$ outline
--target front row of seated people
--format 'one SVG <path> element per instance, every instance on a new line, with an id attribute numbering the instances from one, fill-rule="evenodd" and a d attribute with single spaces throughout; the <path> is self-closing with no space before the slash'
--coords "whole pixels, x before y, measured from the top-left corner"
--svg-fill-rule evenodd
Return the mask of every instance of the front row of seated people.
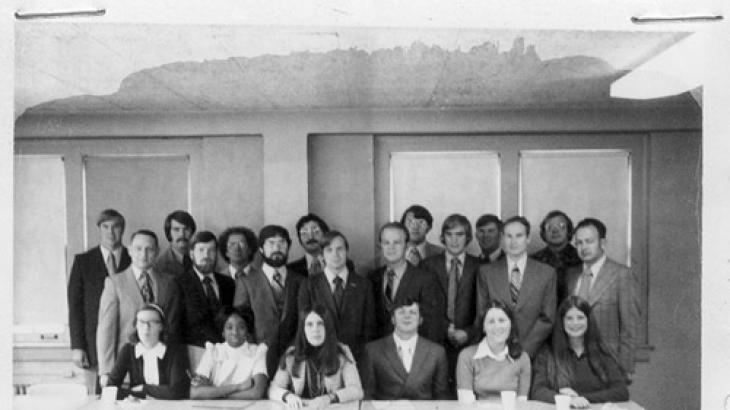
<path id="1" fill-rule="evenodd" d="M 294 342 L 285 352 L 268 387 L 268 398 L 285 404 L 290 408 L 312 407 L 316 408 L 363 399 L 387 400 L 400 399 L 423 400 L 448 398 L 448 366 L 444 348 L 417 334 L 421 318 L 418 303 L 409 299 L 396 304 L 392 311 L 393 333 L 367 344 L 360 373 L 350 348 L 338 341 L 333 320 L 327 309 L 318 304 L 301 313 Z M 541 349 L 532 368 L 529 357 L 521 348 L 512 310 L 499 302 L 489 303 L 483 323 L 484 336 L 480 342 L 463 349 L 459 355 L 456 372 L 458 399 L 465 402 L 499 397 L 501 391 L 516 391 L 518 399 L 553 402 L 556 394 L 569 395 L 572 408 L 588 408 L 590 403 L 629 400 L 626 375 L 617 360 L 604 344 L 586 301 L 577 296 L 569 296 L 558 307 L 559 320 L 553 331 L 552 342 Z M 137 311 L 130 343 L 123 346 L 112 371 L 101 384 L 117 386 L 119 399 L 128 395 L 161 399 L 213 399 L 263 399 L 267 389 L 266 346 L 248 343 L 249 329 L 243 317 L 235 309 L 226 309 L 219 318 L 225 343 L 209 344 L 194 374 L 189 374 L 187 353 L 184 345 L 165 345 L 165 314 L 157 305 L 148 304 Z M 122 387 L 127 374 L 130 387 Z"/>

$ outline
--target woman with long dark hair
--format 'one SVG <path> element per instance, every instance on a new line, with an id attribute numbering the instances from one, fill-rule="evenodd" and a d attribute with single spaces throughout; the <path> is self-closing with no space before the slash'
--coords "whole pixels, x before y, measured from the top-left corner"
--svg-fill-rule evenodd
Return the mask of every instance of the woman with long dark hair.
<path id="1" fill-rule="evenodd" d="M 520 343 L 517 329 L 511 309 L 497 301 L 493 301 L 488 304 L 483 323 L 483 328 L 485 336 L 479 343 L 463 349 L 459 355 L 456 372 L 457 384 L 457 394 L 461 402 L 470 402 L 475 399 L 498 398 L 501 391 L 515 391 L 519 399 L 526 400 L 530 389 L 531 366 L 528 354 L 522 350 Z"/>
<path id="2" fill-rule="evenodd" d="M 298 329 L 293 346 L 289 348 L 281 359 L 279 367 L 271 383 L 269 390 L 269 398 L 285 403 L 289 408 L 300 408 L 306 404 L 308 407 L 323 408 L 330 404 L 360 400 L 364 395 L 354 359 L 348 347 L 338 342 L 333 321 L 324 307 L 316 304 L 311 309 L 300 312 Z"/>
<path id="3" fill-rule="evenodd" d="M 614 356 L 602 341 L 600 333 L 594 320 L 591 315 L 589 303 L 578 296 L 569 296 L 561 304 L 558 309 L 559 320 L 553 331 L 552 346 L 545 346 L 536 357 L 531 399 L 554 403 L 556 394 L 571 396 L 571 408 L 587 408 L 592 403 L 627 401 L 629 397 L 625 373 Z"/>

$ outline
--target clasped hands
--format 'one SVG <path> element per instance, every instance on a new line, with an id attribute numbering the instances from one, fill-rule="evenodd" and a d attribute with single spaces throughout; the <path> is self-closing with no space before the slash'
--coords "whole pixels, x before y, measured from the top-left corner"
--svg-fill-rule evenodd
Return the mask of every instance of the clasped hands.
<path id="1" fill-rule="evenodd" d="M 590 407 L 590 402 L 585 398 L 579 395 L 576 391 L 571 388 L 566 387 L 559 389 L 559 393 L 563 395 L 571 396 L 571 401 L 570 405 L 574 408 L 583 409 Z"/>

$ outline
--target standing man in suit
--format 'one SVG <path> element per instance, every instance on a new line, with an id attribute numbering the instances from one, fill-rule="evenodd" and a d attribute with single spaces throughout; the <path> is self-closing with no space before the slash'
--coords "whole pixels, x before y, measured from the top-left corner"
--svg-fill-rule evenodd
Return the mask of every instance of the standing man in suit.
<path id="1" fill-rule="evenodd" d="M 364 345 L 375 336 L 376 330 L 373 294 L 370 281 L 366 278 L 349 269 L 347 265 L 347 256 L 349 249 L 349 245 L 344 235 L 337 231 L 331 231 L 324 234 L 320 242 L 325 263 L 323 274 L 310 275 L 302 285 L 299 296 L 299 311 L 309 311 L 313 305 L 320 304 L 324 305 L 334 319 L 338 340 L 349 347 L 356 361 L 360 367 Z"/>
<path id="2" fill-rule="evenodd" d="M 254 326 L 255 343 L 264 343 L 268 346 L 267 357 L 267 368 L 270 378 L 274 376 L 278 360 L 292 342 L 296 332 L 298 316 L 298 304 L 297 300 L 301 284 L 305 278 L 301 274 L 287 269 L 286 263 L 291 240 L 287 230 L 283 226 L 267 225 L 259 233 L 259 250 L 262 257 L 261 269 L 252 265 L 250 273 L 237 279 L 234 300 L 234 307 L 240 310 Z"/>
<path id="3" fill-rule="evenodd" d="M 404 299 L 412 299 L 418 301 L 423 321 L 419 328 L 419 334 L 437 343 L 443 343 L 447 326 L 445 299 L 435 276 L 432 272 L 423 270 L 413 265 L 406 260 L 406 246 L 409 236 L 408 230 L 399 222 L 389 222 L 382 226 L 379 233 L 381 250 L 386 265 L 373 271 L 369 276 L 373 287 L 375 306 L 376 323 L 379 337 L 389 334 L 393 331 L 393 324 L 391 320 L 391 313 L 394 306 Z"/>
<path id="4" fill-rule="evenodd" d="M 108 276 L 127 269 L 131 262 L 127 249 L 122 244 L 122 238 L 125 227 L 124 217 L 117 211 L 113 209 L 105 209 L 99 215 L 96 222 L 99 229 L 100 245 L 93 248 L 84 253 L 75 255 L 68 283 L 69 326 L 73 361 L 76 366 L 85 370 L 86 381 L 89 392 L 95 392 L 97 381 L 97 364 L 96 335 L 98 320 L 99 301 L 103 290 L 105 280 Z"/>
<path id="5" fill-rule="evenodd" d="M 408 207 L 401 217 L 401 224 L 407 228 L 409 234 L 408 247 L 406 251 L 406 258 L 413 266 L 419 266 L 421 261 L 431 256 L 438 254 L 443 253 L 444 249 L 439 246 L 426 241 L 426 236 L 431 229 L 433 222 L 433 218 L 430 212 L 424 207 L 420 205 L 415 204 Z"/>
<path id="6" fill-rule="evenodd" d="M 475 233 L 480 249 L 479 259 L 481 264 L 493 263 L 498 260 L 505 257 L 501 247 L 502 231 L 502 221 L 496 215 L 490 214 L 484 214 L 477 219 L 475 226 Z"/>
<path id="7" fill-rule="evenodd" d="M 477 321 L 474 326 L 480 325 L 486 312 L 487 303 L 491 300 L 497 300 L 513 309 L 522 347 L 533 359 L 541 346 L 551 333 L 555 322 L 556 300 L 556 277 L 554 269 L 550 266 L 527 257 L 527 247 L 529 243 L 530 224 L 524 217 L 516 216 L 504 221 L 502 245 L 507 258 L 481 266 L 477 281 Z"/>
<path id="8" fill-rule="evenodd" d="M 542 249 L 530 256 L 534 259 L 552 266 L 556 270 L 557 280 L 557 302 L 558 306 L 567 295 L 566 291 L 565 274 L 568 269 L 582 264 L 576 249 L 570 243 L 573 236 L 573 222 L 565 213 L 559 210 L 553 210 L 547 214 L 541 223 L 540 228 L 540 237 L 547 245 Z"/>
<path id="9" fill-rule="evenodd" d="M 192 264 L 189 254 L 189 240 L 196 230 L 196 225 L 194 220 L 189 213 L 181 210 L 176 210 L 167 216 L 164 222 L 164 231 L 167 239 L 170 243 L 169 248 L 159 255 L 154 264 L 154 269 L 159 272 L 165 272 L 177 276 L 182 274 L 192 268 Z"/>
<path id="10" fill-rule="evenodd" d="M 449 383 L 455 399 L 455 371 L 459 352 L 464 345 L 477 339 L 480 335 L 480 330 L 474 326 L 476 311 L 476 279 L 479 269 L 479 259 L 466 253 L 466 248 L 472 239 L 471 225 L 468 219 L 460 214 L 452 214 L 444 220 L 441 231 L 441 241 L 445 248 L 445 253 L 429 257 L 422 262 L 422 267 L 435 275 L 438 280 L 443 297 L 447 300 L 445 313 L 448 320 L 448 326 L 444 330 L 447 342 L 445 346 L 449 365 Z"/>
<path id="11" fill-rule="evenodd" d="M 364 398 L 370 400 L 445 400 L 451 398 L 447 381 L 448 373 L 448 364 L 443 347 L 418 335 L 418 327 L 422 320 L 417 301 L 405 299 L 394 305 L 392 316 L 394 327 L 393 333 L 367 344 L 361 373 L 363 382 Z"/>
<path id="12" fill-rule="evenodd" d="M 296 230 L 298 237 L 300 243 L 305 252 L 303 257 L 291 263 L 287 266 L 289 270 L 294 270 L 306 277 L 314 275 L 323 272 L 324 264 L 320 242 L 324 234 L 329 232 L 329 228 L 325 221 L 318 216 L 312 213 L 308 213 L 300 218 L 296 224 Z"/>
<path id="13" fill-rule="evenodd" d="M 138 309 L 149 303 L 157 304 L 166 313 L 168 341 L 174 342 L 179 341 L 181 313 L 181 304 L 178 286 L 172 275 L 152 269 L 152 265 L 158 252 L 158 242 L 154 232 L 143 229 L 132 234 L 130 246 L 131 266 L 125 270 L 106 278 L 99 306 L 99 315 L 97 333 L 97 346 L 99 365 L 100 384 L 104 386 L 113 367 L 120 347 L 124 345 L 134 330 L 135 315 Z"/>
<path id="14" fill-rule="evenodd" d="M 228 227 L 219 237 L 218 242 L 220 248 L 220 252 L 228 266 L 228 273 L 232 279 L 236 280 L 239 276 L 246 275 L 250 272 L 252 259 L 256 253 L 257 243 L 257 239 L 255 233 L 249 228 L 242 226 Z"/>
<path id="15" fill-rule="evenodd" d="M 219 343 L 224 340 L 215 321 L 217 315 L 222 309 L 232 306 L 235 289 L 235 281 L 229 276 L 214 272 L 217 262 L 217 241 L 215 235 L 209 231 L 201 231 L 194 235 L 190 243 L 190 255 L 193 267 L 185 273 L 175 277 L 179 285 L 183 302 L 182 339 L 188 345 L 204 348 L 206 342 Z"/>
<path id="16" fill-rule="evenodd" d="M 597 324 L 603 340 L 613 352 L 626 372 L 630 374 L 634 374 L 634 356 L 638 338 L 640 318 L 639 285 L 637 279 L 628 267 L 607 257 L 605 252 L 606 236 L 606 227 L 599 219 L 587 218 L 578 223 L 575 233 L 575 243 L 583 265 L 569 269 L 566 278 L 569 294 L 577 295 L 588 301 L 591 306 L 591 312 Z"/>

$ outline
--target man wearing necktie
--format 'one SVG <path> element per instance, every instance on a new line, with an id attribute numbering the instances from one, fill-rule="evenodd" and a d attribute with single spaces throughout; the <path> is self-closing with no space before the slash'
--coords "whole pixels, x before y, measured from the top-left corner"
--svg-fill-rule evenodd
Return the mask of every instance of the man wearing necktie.
<path id="1" fill-rule="evenodd" d="M 478 258 L 466 253 L 466 249 L 472 238 L 472 231 L 470 221 L 462 214 L 451 214 L 444 220 L 441 231 L 441 240 L 446 249 L 445 253 L 433 256 L 422 262 L 422 268 L 434 273 L 438 280 L 443 294 L 447 301 L 446 306 L 447 327 L 443 330 L 447 341 L 444 345 L 449 363 L 449 383 L 452 398 L 456 398 L 455 377 L 455 370 L 459 352 L 464 345 L 479 338 L 481 329 L 474 327 L 476 308 L 476 278 L 480 264 Z"/>
<path id="2" fill-rule="evenodd" d="M 268 347 L 267 356 L 267 368 L 270 378 L 274 376 L 278 359 L 291 343 L 296 332 L 298 316 L 298 304 L 297 299 L 304 276 L 295 271 L 287 269 L 286 263 L 291 240 L 288 232 L 284 227 L 277 225 L 267 225 L 260 230 L 258 237 L 258 249 L 262 257 L 262 267 L 252 265 L 249 274 L 236 279 L 236 286 L 233 304 L 253 325 L 255 343 L 266 343 Z"/>
<path id="3" fill-rule="evenodd" d="M 603 340 L 616 356 L 624 369 L 631 376 L 634 372 L 634 356 L 638 338 L 640 319 L 639 285 L 636 277 L 628 267 L 607 257 L 605 252 L 606 240 L 606 227 L 599 219 L 587 218 L 578 223 L 575 230 L 575 243 L 582 265 L 569 269 L 566 275 L 566 293 L 579 296 L 587 301 L 591 306 L 591 311 Z"/>
<path id="4" fill-rule="evenodd" d="M 489 301 L 496 300 L 512 308 L 515 313 L 515 319 L 523 348 L 533 359 L 543 343 L 550 335 L 555 321 L 556 299 L 556 276 L 554 268 L 548 265 L 527 257 L 527 249 L 529 242 L 530 224 L 524 217 L 516 216 L 505 220 L 503 227 L 502 245 L 506 258 L 481 266 L 477 279 L 477 313 L 475 326 L 480 326 L 486 312 L 486 306 Z"/>
<path id="5" fill-rule="evenodd" d="M 192 262 L 189 256 L 189 241 L 191 237 L 196 231 L 196 225 L 194 219 L 188 212 L 181 210 L 176 210 L 168 215 L 164 222 L 164 231 L 167 239 L 170 243 L 169 248 L 160 254 L 154 264 L 154 269 L 159 272 L 164 272 L 172 274 L 176 276 L 184 273 L 192 267 Z"/>
<path id="6" fill-rule="evenodd" d="M 242 226 L 236 226 L 228 228 L 219 235 L 218 244 L 220 248 L 220 252 L 223 258 L 228 265 L 228 273 L 235 282 L 238 277 L 248 275 L 250 268 L 257 246 L 257 239 L 255 233 L 249 228 Z"/>
<path id="7" fill-rule="evenodd" d="M 124 345 L 133 331 L 136 312 L 147 303 L 154 303 L 161 307 L 168 321 L 167 334 L 170 343 L 178 342 L 180 338 L 181 306 L 181 297 L 178 285 L 171 274 L 156 271 L 152 266 L 158 252 L 157 236 L 151 230 L 141 229 L 132 234 L 129 248 L 132 264 L 125 270 L 106 278 L 99 304 L 98 323 L 96 337 L 98 356 L 98 372 L 101 377 L 105 377 L 112 369 L 120 347 Z"/>
<path id="8" fill-rule="evenodd" d="M 415 204 L 408 207 L 403 214 L 400 222 L 408 229 L 409 235 L 408 246 L 406 250 L 406 258 L 413 266 L 419 266 L 421 261 L 436 254 L 444 253 L 444 249 L 437 245 L 431 243 L 426 240 L 426 236 L 431 229 L 433 224 L 433 217 L 429 211 L 425 207 Z"/>
<path id="9" fill-rule="evenodd" d="M 203 349 L 206 342 L 217 343 L 223 342 L 223 338 L 216 323 L 216 317 L 223 308 L 232 306 L 235 289 L 235 282 L 231 277 L 215 272 L 215 268 L 217 264 L 217 241 L 215 235 L 209 231 L 201 231 L 193 235 L 190 244 L 190 255 L 193 265 L 188 271 L 176 277 L 181 292 L 184 310 L 182 332 L 182 338 L 185 344 Z M 199 358 L 197 354 L 191 354 L 191 368 L 198 362 L 193 360 Z M 191 349 L 191 353 L 195 352 L 202 355 L 202 351 Z"/>
<path id="10" fill-rule="evenodd" d="M 127 269 L 131 262 L 128 250 L 121 244 L 125 226 L 124 217 L 117 211 L 113 209 L 104 209 L 96 219 L 96 224 L 99 230 L 99 245 L 85 252 L 75 255 L 69 279 L 68 288 L 69 327 L 73 362 L 76 366 L 85 370 L 86 382 L 88 388 L 91 393 L 96 391 L 97 366 L 96 337 L 99 304 L 105 280 L 108 276 Z"/>
<path id="11" fill-rule="evenodd" d="M 475 224 L 475 236 L 479 245 L 480 253 L 478 257 L 481 264 L 493 263 L 500 259 L 505 257 L 501 247 L 502 227 L 502 222 L 496 215 L 490 214 L 484 214 L 479 217 Z"/>
<path id="12" fill-rule="evenodd" d="M 447 324 L 446 319 L 446 300 L 436 277 L 432 272 L 420 268 L 413 265 L 406 260 L 406 246 L 409 236 L 408 230 L 399 222 L 389 222 L 382 226 L 379 233 L 381 252 L 385 261 L 386 265 L 375 270 L 369 274 L 375 301 L 375 313 L 378 338 L 393 332 L 393 325 L 390 319 L 393 306 L 401 300 L 408 298 L 418 301 L 423 320 L 419 330 L 419 334 L 437 343 L 441 343 L 445 340 Z"/>
<path id="13" fill-rule="evenodd" d="M 336 231 L 331 231 L 324 234 L 320 242 L 325 264 L 323 274 L 309 276 L 301 287 L 299 297 L 299 311 L 307 311 L 317 304 L 323 304 L 334 320 L 338 340 L 349 347 L 358 365 L 362 364 L 360 359 L 363 351 L 364 345 L 375 336 L 376 331 L 375 322 L 374 299 L 370 281 L 348 268 L 347 263 L 347 257 L 349 250 L 349 244 L 343 233 Z"/>

